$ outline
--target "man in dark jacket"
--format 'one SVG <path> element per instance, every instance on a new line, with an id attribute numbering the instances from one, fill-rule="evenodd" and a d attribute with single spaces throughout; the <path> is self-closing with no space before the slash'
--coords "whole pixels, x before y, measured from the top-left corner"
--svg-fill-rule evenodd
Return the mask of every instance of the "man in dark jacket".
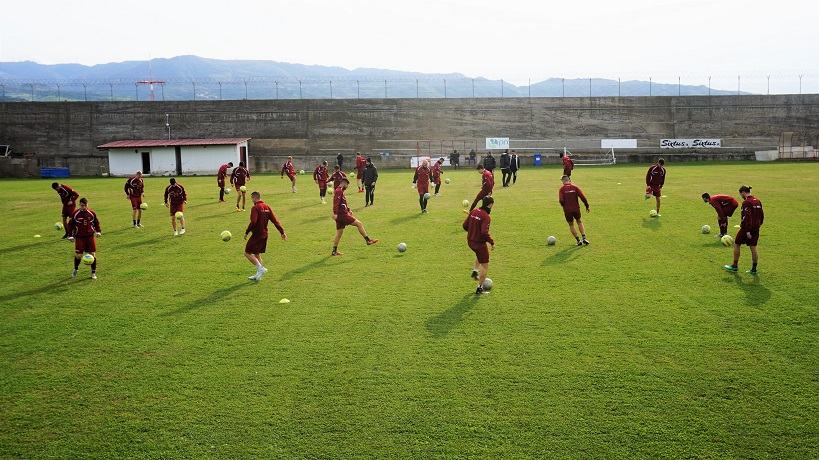
<path id="1" fill-rule="evenodd" d="M 517 172 L 520 168 L 520 159 L 514 150 L 513 150 L 510 157 L 510 172 L 512 176 L 512 184 L 516 183 Z"/>
<path id="2" fill-rule="evenodd" d="M 500 166 L 502 174 L 502 187 L 508 187 L 509 183 L 511 179 L 510 166 L 510 158 L 509 151 L 505 150 L 500 157 Z"/>
<path id="3" fill-rule="evenodd" d="M 487 151 L 487 156 L 483 158 L 483 164 L 485 169 L 490 171 L 493 175 L 494 174 L 494 170 L 496 166 L 496 161 L 492 154 L 490 150 L 488 153 Z"/>
<path id="4" fill-rule="evenodd" d="M 474 166 L 476 165 L 476 153 L 474 149 L 471 149 L 469 153 L 469 163 Z"/>
<path id="5" fill-rule="evenodd" d="M 343 172 L 343 164 L 344 158 L 342 153 L 340 152 L 339 152 L 336 158 L 337 160 L 337 164 Z"/>
<path id="6" fill-rule="evenodd" d="M 460 154 L 459 154 L 457 150 L 453 150 L 453 151 L 450 155 L 450 160 L 451 166 L 453 166 L 455 170 L 459 169 Z"/>
<path id="7" fill-rule="evenodd" d="M 362 179 L 365 189 L 365 207 L 370 206 L 374 204 L 374 191 L 378 176 L 377 169 L 372 162 L 371 158 L 367 157 Z"/>

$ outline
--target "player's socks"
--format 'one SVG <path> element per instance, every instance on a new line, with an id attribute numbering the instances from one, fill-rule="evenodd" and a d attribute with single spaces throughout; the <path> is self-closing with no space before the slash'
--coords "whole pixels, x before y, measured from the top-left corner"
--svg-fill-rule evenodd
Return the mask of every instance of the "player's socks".
<path id="1" fill-rule="evenodd" d="M 137 227 L 137 222 L 136 220 L 132 220 L 133 224 L 133 227 Z"/>
<path id="2" fill-rule="evenodd" d="M 80 259 L 76 258 L 74 258 L 74 270 L 76 271 L 78 268 L 80 263 Z"/>
<path id="3" fill-rule="evenodd" d="M 477 280 L 479 275 L 477 270 L 475 270 L 473 269 L 471 273 L 471 278 Z"/>
<path id="4" fill-rule="evenodd" d="M 71 278 L 72 276 L 72 278 L 76 278 L 78 271 L 76 268 L 72 270 Z"/>
<path id="5" fill-rule="evenodd" d="M 261 280 L 264 275 L 268 271 L 264 266 L 260 266 L 257 271 L 256 280 Z"/>
<path id="6" fill-rule="evenodd" d="M 482 286 L 478 285 L 475 292 L 476 295 L 480 295 L 483 294 L 484 290 Z"/>
<path id="7" fill-rule="evenodd" d="M 583 244 L 583 242 L 579 239 L 577 239 L 576 246 L 582 246 Z"/>
<path id="8" fill-rule="evenodd" d="M 582 240 L 582 242 L 584 245 L 588 245 L 591 243 L 586 239 L 585 235 Z"/>
<path id="9" fill-rule="evenodd" d="M 736 264 L 732 264 L 734 265 L 724 265 L 723 268 L 724 269 L 727 271 L 732 272 L 737 272 L 738 270 L 738 268 Z"/>

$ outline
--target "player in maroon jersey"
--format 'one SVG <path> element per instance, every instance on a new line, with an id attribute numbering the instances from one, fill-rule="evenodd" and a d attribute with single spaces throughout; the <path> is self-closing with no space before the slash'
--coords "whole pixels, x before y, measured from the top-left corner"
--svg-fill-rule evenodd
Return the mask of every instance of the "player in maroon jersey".
<path id="1" fill-rule="evenodd" d="M 731 217 L 739 205 L 736 199 L 728 195 L 719 194 L 711 196 L 707 193 L 703 193 L 702 198 L 704 202 L 710 204 L 716 211 L 718 218 L 718 224 L 720 229 L 719 238 L 727 234 L 728 222 L 728 218 Z"/>
<path id="2" fill-rule="evenodd" d="M 132 206 L 132 219 L 134 228 L 142 228 L 141 223 L 142 209 L 139 207 L 142 203 L 142 196 L 144 192 L 144 184 L 141 171 L 137 171 L 135 175 L 128 178 L 125 183 L 124 187 L 124 191 Z"/>
<path id="3" fill-rule="evenodd" d="M 54 182 L 50 186 L 59 194 L 62 204 L 61 215 L 61 219 L 65 232 L 62 238 L 64 239 L 68 237 L 67 223 L 70 217 L 74 212 L 76 208 L 76 201 L 79 197 L 79 194 L 67 185 Z"/>
<path id="4" fill-rule="evenodd" d="M 250 216 L 250 222 L 246 230 L 244 237 L 247 241 L 245 249 L 245 256 L 256 268 L 256 274 L 247 278 L 254 281 L 259 281 L 268 270 L 263 264 L 261 254 L 265 253 L 268 236 L 268 222 L 272 222 L 281 235 L 282 240 L 287 241 L 287 236 L 280 222 L 270 207 L 262 200 L 259 192 L 254 191 L 251 195 L 253 205 Z"/>
<path id="5" fill-rule="evenodd" d="M 327 190 L 327 185 L 330 178 L 327 166 L 328 166 L 328 162 L 325 160 L 316 167 L 314 171 L 313 176 L 314 182 L 318 185 L 321 203 L 324 204 L 326 203 L 325 199 Z"/>
<path id="6" fill-rule="evenodd" d="M 76 278 L 80 262 L 84 253 L 90 254 L 95 258 L 91 265 L 91 279 L 97 279 L 96 271 L 97 265 L 95 237 L 101 236 L 101 228 L 96 213 L 87 206 L 88 200 L 82 197 L 79 201 L 79 209 L 75 210 L 69 219 L 67 228 L 69 241 L 73 241 L 75 246 L 75 251 L 73 265 L 72 278 Z"/>
<path id="7" fill-rule="evenodd" d="M 582 201 L 588 213 L 590 211 L 589 204 L 581 189 L 572 183 L 569 176 L 565 175 L 561 179 L 563 184 L 559 190 L 559 202 L 563 209 L 565 218 L 569 226 L 570 231 L 575 238 L 577 246 L 586 245 L 590 244 L 586 237 L 585 228 L 581 218 L 579 201 Z M 574 224 L 576 221 L 579 228 L 581 237 L 579 237 Z"/>
<path id="8" fill-rule="evenodd" d="M 435 187 L 434 192 L 434 196 L 438 197 L 441 185 L 441 177 L 443 173 L 442 166 L 444 162 L 444 158 L 440 158 L 432 165 L 431 176 L 431 180 Z"/>
<path id="9" fill-rule="evenodd" d="M 490 213 L 494 203 L 494 199 L 490 196 L 482 198 L 482 207 L 472 210 L 468 215 L 462 225 L 463 229 L 467 232 L 467 243 L 469 247 L 476 255 L 476 259 L 471 276 L 478 281 L 478 285 L 476 289 L 476 294 L 483 294 L 483 285 L 488 272 L 490 258 L 488 244 L 493 250 L 495 243 L 489 232 L 490 223 L 491 223 Z"/>
<path id="10" fill-rule="evenodd" d="M 245 187 L 250 180 L 251 175 L 243 162 L 240 162 L 238 167 L 237 167 L 232 171 L 230 181 L 237 193 L 236 208 L 236 212 L 245 211 L 246 195 L 246 190 L 242 192 L 241 187 Z M 239 206 L 241 200 L 241 210 Z"/>
<path id="11" fill-rule="evenodd" d="M 185 223 L 186 221 L 184 216 L 179 220 L 181 229 L 177 230 L 177 224 L 175 216 L 176 212 L 184 212 L 184 206 L 186 203 L 187 197 L 186 192 L 183 186 L 177 182 L 175 178 L 170 178 L 169 183 L 164 192 L 164 205 L 169 208 L 171 224 L 174 232 L 174 236 L 182 235 L 186 233 Z"/>
<path id="12" fill-rule="evenodd" d="M 333 191 L 338 188 L 341 184 L 341 180 L 347 179 L 347 176 L 338 164 L 334 166 L 334 171 L 330 178 L 333 182 Z"/>
<path id="13" fill-rule="evenodd" d="M 431 171 L 428 160 L 423 160 L 422 164 L 416 168 L 413 179 L 413 188 L 417 188 L 421 213 L 427 213 L 427 207 L 429 191 L 429 187 L 431 175 Z"/>
<path id="14" fill-rule="evenodd" d="M 219 202 L 224 202 L 225 186 L 225 180 L 227 176 L 227 170 L 233 167 L 233 162 L 228 162 L 227 164 L 223 164 L 218 168 L 217 177 L 217 184 L 220 190 L 219 197 Z"/>
<path id="15" fill-rule="evenodd" d="M 296 171 L 292 161 L 294 159 L 290 155 L 287 160 L 283 165 L 281 171 L 280 177 L 283 178 L 286 173 L 291 182 L 291 189 L 292 193 L 296 193 Z"/>
<path id="16" fill-rule="evenodd" d="M 355 226 L 365 241 L 367 245 L 377 244 L 379 240 L 369 238 L 362 222 L 355 218 L 349 208 L 344 192 L 347 188 L 349 184 L 349 180 L 345 177 L 341 179 L 340 184 L 334 192 L 333 218 L 336 223 L 336 233 L 333 245 L 332 256 L 340 256 L 343 254 L 338 251 L 338 246 L 346 226 L 351 225 Z"/>
<path id="17" fill-rule="evenodd" d="M 742 223 L 734 241 L 733 256 L 733 261 L 732 265 L 726 265 L 722 268 L 731 272 L 737 272 L 741 245 L 745 244 L 749 246 L 752 256 L 752 268 L 746 272 L 756 276 L 757 272 L 758 257 L 757 246 L 760 229 L 764 221 L 764 214 L 761 201 L 751 194 L 751 186 L 744 185 L 739 188 L 739 192 L 743 200 L 741 214 Z"/>
<path id="18" fill-rule="evenodd" d="M 479 164 L 476 169 L 482 175 L 482 185 L 481 189 L 477 195 L 470 208 L 469 211 L 463 210 L 468 213 L 471 212 L 484 197 L 491 196 L 493 192 L 494 182 L 494 177 L 491 171 L 485 169 L 484 164 Z"/>
<path id="19" fill-rule="evenodd" d="M 563 175 L 571 177 L 572 172 L 574 168 L 574 163 L 570 156 L 568 152 L 565 151 L 561 154 L 563 166 Z"/>
<path id="20" fill-rule="evenodd" d="M 366 167 L 366 158 L 357 151 L 355 158 L 356 179 L 357 179 L 358 192 L 361 193 L 365 191 L 363 184 L 363 177 L 364 171 Z"/>
<path id="21" fill-rule="evenodd" d="M 655 196 L 657 217 L 660 217 L 660 210 L 662 190 L 666 175 L 666 170 L 664 167 L 664 158 L 659 158 L 656 163 L 649 168 L 646 175 L 646 187 L 645 198 L 648 199 L 651 195 Z"/>

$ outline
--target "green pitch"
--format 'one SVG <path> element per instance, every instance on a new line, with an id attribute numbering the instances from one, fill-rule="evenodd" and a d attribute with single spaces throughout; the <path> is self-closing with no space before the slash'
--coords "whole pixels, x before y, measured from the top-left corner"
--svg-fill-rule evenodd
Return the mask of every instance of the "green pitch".
<path id="1" fill-rule="evenodd" d="M 214 178 L 180 178 L 188 190 L 187 235 L 173 238 L 162 198 L 166 178 L 147 178 L 144 230 L 131 229 L 130 205 L 122 193 L 123 179 L 66 179 L 100 215 L 104 235 L 98 240 L 99 280 L 91 281 L 84 265 L 77 280 L 70 280 L 72 248 L 52 226 L 59 220 L 59 201 L 48 180 L 0 180 L 0 269 L 0 457 L 198 458 L 283 457 L 609 457 L 816 458 L 819 454 L 819 318 L 819 217 L 819 164 L 669 164 L 662 218 L 648 218 L 652 201 L 643 201 L 645 166 L 578 167 L 574 179 L 591 201 L 591 213 L 584 215 L 591 247 L 575 248 L 557 201 L 559 169 L 524 169 L 512 189 L 495 188 L 492 231 L 497 242 L 489 269 L 495 290 L 477 299 L 469 274 L 473 258 L 465 243 L 461 200 L 474 198 L 480 179 L 476 171 L 445 172 L 452 180 L 421 216 L 409 172 L 381 172 L 374 208 L 366 208 L 354 185 L 347 195 L 355 212 L 379 244 L 368 248 L 352 227 L 345 232 L 340 258 L 329 258 L 334 231 L 329 204 L 321 205 L 309 175 L 299 176 L 298 195 L 279 176 L 254 176 L 248 190 L 260 190 L 282 221 L 291 240 L 270 239 L 265 260 L 270 271 L 258 285 L 245 279 L 255 271 L 242 255 L 248 213 L 233 212 L 234 193 L 219 205 Z M 758 279 L 746 274 L 751 254 L 743 247 L 739 275 L 725 273 L 720 266 L 731 261 L 731 250 L 699 230 L 704 223 L 716 228 L 716 213 L 699 199 L 702 192 L 733 194 L 747 182 L 765 206 Z M 227 244 L 219 238 L 224 229 L 235 235 Z M 555 247 L 545 245 L 548 234 L 559 238 Z M 409 246 L 403 255 L 395 249 L 401 241 Z"/>

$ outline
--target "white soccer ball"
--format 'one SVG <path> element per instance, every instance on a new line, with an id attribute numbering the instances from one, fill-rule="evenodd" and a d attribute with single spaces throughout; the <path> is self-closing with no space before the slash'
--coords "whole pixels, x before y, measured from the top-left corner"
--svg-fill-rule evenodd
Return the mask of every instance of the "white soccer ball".
<path id="1" fill-rule="evenodd" d="M 241 186 L 239 187 L 241 188 L 239 188 L 241 192 L 245 192 L 247 191 L 247 187 L 243 185 Z"/>
<path id="2" fill-rule="evenodd" d="M 446 178 L 445 181 L 446 184 L 450 184 L 451 181 L 450 178 Z"/>
<path id="3" fill-rule="evenodd" d="M 230 194 L 231 190 L 230 188 L 225 188 L 224 190 L 224 194 Z"/>
<path id="4" fill-rule="evenodd" d="M 147 203 L 144 202 L 140 204 L 140 209 L 142 210 L 146 210 L 148 207 Z"/>
<path id="5" fill-rule="evenodd" d="M 182 211 L 178 211 L 175 213 L 175 217 L 178 221 L 179 220 L 183 219 L 184 215 Z"/>
<path id="6" fill-rule="evenodd" d="M 305 174 L 305 170 L 301 169 L 299 172 L 300 175 L 304 175 Z"/>
<path id="7" fill-rule="evenodd" d="M 83 255 L 81 259 L 82 263 L 86 265 L 90 265 L 94 263 L 95 259 L 95 257 L 91 254 L 87 253 Z"/>
<path id="8" fill-rule="evenodd" d="M 493 285 L 493 281 L 489 278 L 487 276 L 484 281 L 482 286 L 484 291 L 489 291 L 492 289 Z"/>
<path id="9" fill-rule="evenodd" d="M 407 250 L 407 246 L 406 243 L 405 243 L 401 242 L 403 243 L 399 243 L 397 247 L 398 252 L 402 253 L 406 251 Z"/>
<path id="10" fill-rule="evenodd" d="M 552 246 L 556 244 L 556 240 L 557 241 L 555 236 L 548 236 L 547 241 L 547 245 Z"/>
<path id="11" fill-rule="evenodd" d="M 54 224 L 54 225 L 55 230 L 59 231 L 64 229 L 62 228 L 64 228 L 62 223 L 58 222 Z"/>
<path id="12" fill-rule="evenodd" d="M 649 211 L 649 216 L 652 217 L 657 217 L 658 214 L 656 210 L 654 209 L 653 209 Z"/>
<path id="13" fill-rule="evenodd" d="M 226 242 L 230 240 L 232 238 L 232 234 L 230 231 L 226 230 L 223 230 L 220 235 L 222 240 L 222 241 Z"/>
<path id="14" fill-rule="evenodd" d="M 708 225 L 703 225 L 701 229 L 702 234 L 709 234 L 711 230 L 710 226 Z"/>
<path id="15" fill-rule="evenodd" d="M 730 246 L 734 244 L 734 239 L 729 235 L 725 235 L 721 238 L 721 242 L 725 247 Z"/>
<path id="16" fill-rule="evenodd" d="M 462 202 L 462 206 L 465 208 L 467 208 L 469 206 L 470 202 L 467 200 L 463 200 Z"/>
<path id="17" fill-rule="evenodd" d="M 423 197 L 426 200 L 430 199 L 431 196 L 429 192 L 428 192 L 424 194 Z"/>

